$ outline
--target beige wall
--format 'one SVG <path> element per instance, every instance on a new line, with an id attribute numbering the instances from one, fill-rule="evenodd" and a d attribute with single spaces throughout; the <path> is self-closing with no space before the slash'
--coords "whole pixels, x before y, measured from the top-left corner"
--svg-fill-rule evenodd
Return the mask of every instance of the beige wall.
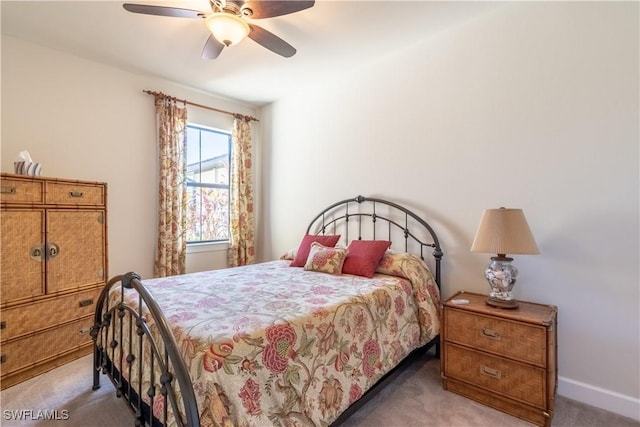
<path id="1" fill-rule="evenodd" d="M 314 87 L 274 103 L 263 111 L 265 152 L 264 207 L 261 253 L 269 259 L 298 244 L 310 218 L 331 202 L 361 194 L 396 200 L 424 214 L 439 233 L 444 250 L 443 291 L 445 297 L 460 289 L 487 293 L 482 271 L 490 256 L 468 251 L 483 210 L 502 206 L 523 208 L 542 254 L 514 257 L 521 274 L 515 291 L 518 298 L 559 306 L 559 393 L 638 418 L 640 414 L 639 353 L 639 95 L 638 3 L 516 2 L 466 25 L 390 54 L 385 59 L 333 80 L 316 82 Z"/>
<path id="2" fill-rule="evenodd" d="M 146 89 L 162 92 L 197 103 L 244 114 L 256 116 L 256 110 L 249 106 L 202 93 L 152 77 L 130 73 L 31 44 L 8 36 L 2 36 L 2 97 L 1 172 L 13 172 L 13 159 L 21 150 L 28 150 L 34 160 L 42 163 L 42 173 L 46 176 L 108 182 L 108 225 L 110 276 L 134 270 L 144 277 L 152 277 L 157 213 L 157 154 L 155 142 L 155 113 L 152 97 L 141 92 Z M 212 247 L 195 249 L 188 254 L 187 265 L 189 271 L 226 267 L 226 251 L 218 245 Z M 233 117 L 190 107 L 188 114 L 190 122 L 228 130 L 232 128 Z M 254 130 L 259 135 L 259 124 L 254 124 Z"/>

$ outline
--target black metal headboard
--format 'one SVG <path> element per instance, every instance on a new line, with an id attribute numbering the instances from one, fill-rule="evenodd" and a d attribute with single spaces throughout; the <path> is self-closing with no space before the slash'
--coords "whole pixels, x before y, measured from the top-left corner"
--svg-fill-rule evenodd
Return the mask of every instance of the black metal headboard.
<path id="1" fill-rule="evenodd" d="M 342 200 L 327 207 L 311 221 L 307 229 L 307 234 L 341 234 L 347 244 L 352 240 L 372 239 L 372 240 L 386 238 L 392 242 L 392 248 L 418 254 L 424 260 L 424 248 L 429 247 L 434 249 L 432 253 L 435 263 L 435 278 L 437 285 L 441 286 L 441 259 L 443 255 L 437 235 L 428 223 L 410 210 L 393 202 L 376 198 L 369 198 L 360 195 L 354 198 Z M 357 233 L 355 238 L 349 239 L 349 231 Z M 398 239 L 404 242 L 404 246 L 397 244 Z M 386 233 L 382 237 L 379 233 Z"/>

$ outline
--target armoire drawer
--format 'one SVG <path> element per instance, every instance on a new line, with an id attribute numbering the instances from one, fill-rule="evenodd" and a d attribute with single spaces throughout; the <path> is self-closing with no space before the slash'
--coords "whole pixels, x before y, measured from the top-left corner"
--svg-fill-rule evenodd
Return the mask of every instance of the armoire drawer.
<path id="1" fill-rule="evenodd" d="M 101 288 L 89 290 L 32 303 L 1 310 L 0 315 L 0 338 L 1 342 L 32 332 L 37 331 L 93 314 L 95 311 L 95 307 Z"/>
<path id="2" fill-rule="evenodd" d="M 81 183 L 61 182 L 52 181 L 47 183 L 46 194 L 46 204 L 52 204 L 75 205 L 100 206 L 105 204 L 105 193 L 103 185 L 93 185 Z"/>
<path id="3" fill-rule="evenodd" d="M 545 408 L 545 395 L 540 391 L 546 389 L 546 373 L 544 369 L 455 345 L 445 341 L 444 358 L 444 377 L 454 379 L 469 383 L 486 390 L 491 390 L 505 396 L 539 408 Z"/>
<path id="4" fill-rule="evenodd" d="M 71 323 L 33 335 L 2 343 L 0 371 L 3 378 L 19 370 L 28 368 L 39 363 L 45 363 L 91 342 L 90 329 L 93 324 L 93 317 L 89 316 Z"/>
<path id="5" fill-rule="evenodd" d="M 5 203 L 44 203 L 44 182 L 39 180 L 25 180 L 17 178 L 12 178 L 3 176 L 0 182 L 0 202 Z"/>
<path id="6" fill-rule="evenodd" d="M 539 350 L 545 347 L 547 336 L 546 327 L 492 317 L 460 310 L 446 310 L 447 318 L 445 322 L 447 340 L 460 344 L 540 366 L 544 366 L 546 355 Z"/>

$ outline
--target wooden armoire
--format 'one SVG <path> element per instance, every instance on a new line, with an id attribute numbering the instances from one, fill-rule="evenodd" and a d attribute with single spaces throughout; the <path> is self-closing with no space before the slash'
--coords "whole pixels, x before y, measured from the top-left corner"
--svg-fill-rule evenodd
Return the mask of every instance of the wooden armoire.
<path id="1" fill-rule="evenodd" d="M 5 174 L 0 175 L 0 224 L 0 382 L 3 389 L 33 377 L 91 352 L 90 329 L 98 296 L 108 277 L 107 236 L 107 187 L 105 183 Z"/>

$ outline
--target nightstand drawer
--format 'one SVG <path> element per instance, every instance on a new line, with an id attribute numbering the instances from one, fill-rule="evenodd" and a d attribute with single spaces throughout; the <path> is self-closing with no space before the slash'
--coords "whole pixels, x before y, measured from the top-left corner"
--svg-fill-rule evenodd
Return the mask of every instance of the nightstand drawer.
<path id="1" fill-rule="evenodd" d="M 544 369 L 483 353 L 445 342 L 444 347 L 444 377 L 469 383 L 486 390 L 490 390 L 504 396 L 545 410 L 546 396 L 543 392 L 546 388 L 546 373 Z"/>
<path id="2" fill-rule="evenodd" d="M 445 314 L 445 334 L 447 341 L 453 342 L 507 357 L 544 367 L 546 354 L 539 350 L 546 347 L 547 331 L 545 327 L 502 319 L 454 309 L 446 309 Z"/>

